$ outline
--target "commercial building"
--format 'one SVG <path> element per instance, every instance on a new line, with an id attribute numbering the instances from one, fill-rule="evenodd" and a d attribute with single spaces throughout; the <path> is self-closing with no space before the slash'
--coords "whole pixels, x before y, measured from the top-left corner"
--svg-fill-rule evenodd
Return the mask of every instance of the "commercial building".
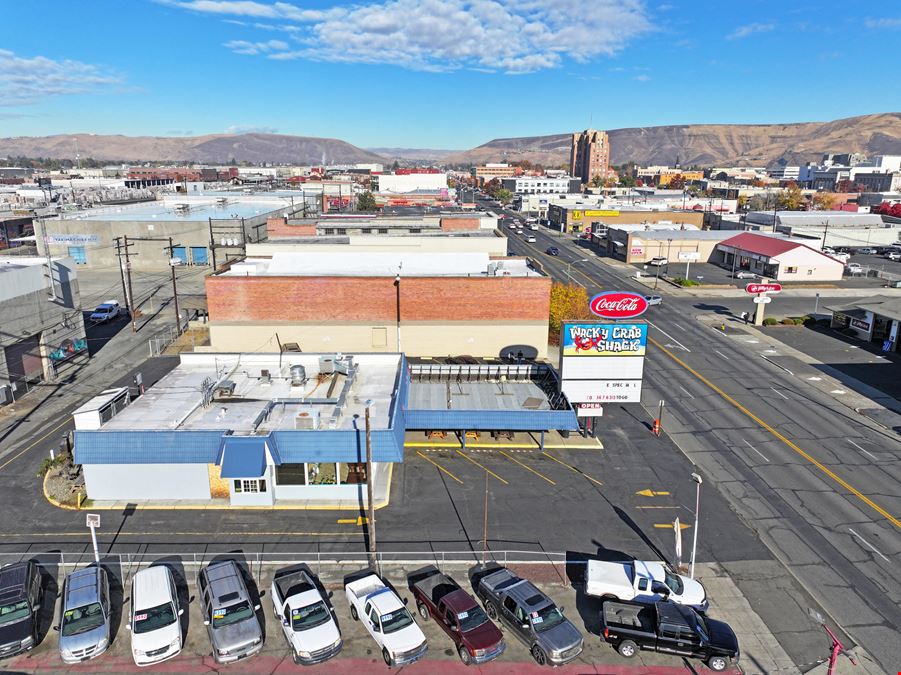
<path id="1" fill-rule="evenodd" d="M 362 213 L 328 214 L 315 218 L 298 218 L 274 217 L 267 219 L 266 233 L 268 240 L 314 236 L 343 236 L 368 235 L 384 237 L 405 237 L 433 233 L 474 232 L 493 232 L 497 227 L 497 216 L 487 212 L 436 210 L 412 207 L 400 209 L 397 213 L 371 214 Z"/>
<path id="2" fill-rule="evenodd" d="M 854 175 L 854 185 L 863 186 L 867 192 L 893 192 L 901 189 L 901 172 L 859 172 Z"/>
<path id="3" fill-rule="evenodd" d="M 404 461 L 405 433 L 410 430 L 459 432 L 465 448 L 467 434 L 500 430 L 533 432 L 543 441 L 545 431 L 577 429 L 575 413 L 564 399 L 555 395 L 556 379 L 549 367 L 535 364 L 472 367 L 409 364 L 402 354 L 281 353 L 182 353 L 180 364 L 129 406 L 126 390 L 106 390 L 75 411 L 75 461 L 83 467 L 87 496 L 94 501 L 146 502 L 162 500 L 205 505 L 268 507 L 298 504 L 337 508 L 359 508 L 367 505 L 367 482 L 372 482 L 375 506 L 386 503 L 394 465 Z M 372 473 L 367 472 L 367 409 L 372 453 Z"/>
<path id="4" fill-rule="evenodd" d="M 607 178 L 610 154 L 608 137 L 606 132 L 592 129 L 587 129 L 582 132 L 573 134 L 571 141 L 571 150 L 569 171 L 571 176 L 581 179 L 582 183 L 587 184 L 598 175 L 603 181 Z"/>
<path id="5" fill-rule="evenodd" d="M 278 350 L 280 344 L 295 343 L 305 352 L 328 349 L 352 353 L 402 351 L 411 356 L 471 355 L 478 357 L 498 357 L 521 351 L 528 357 L 545 357 L 551 279 L 529 267 L 525 258 L 495 258 L 483 252 L 455 253 L 387 250 L 383 251 L 318 252 L 309 248 L 302 252 L 277 252 L 266 258 L 250 258 L 206 279 L 211 349 L 222 351 Z"/>
<path id="6" fill-rule="evenodd" d="M 651 184 L 663 188 L 672 183 L 675 178 L 680 177 L 685 183 L 702 180 L 705 172 L 697 170 L 685 170 L 677 167 L 659 166 L 650 166 L 636 169 L 636 176 L 646 184 Z"/>
<path id="7" fill-rule="evenodd" d="M 629 263 L 646 263 L 656 257 L 666 257 L 671 264 L 700 262 L 705 263 L 712 259 L 716 251 L 717 244 L 732 237 L 734 232 L 711 230 L 699 230 L 692 226 L 681 228 L 674 228 L 665 224 L 654 225 L 627 225 L 611 226 L 607 231 L 606 238 L 592 237 L 592 244 L 602 247 L 606 254 Z"/>
<path id="8" fill-rule="evenodd" d="M 700 211 L 674 211 L 665 207 L 660 210 L 649 208 L 645 209 L 627 206 L 623 208 L 616 206 L 588 207 L 580 205 L 558 204 L 551 203 L 548 208 L 548 219 L 552 228 L 565 232 L 577 233 L 591 231 L 618 224 L 655 223 L 664 222 L 679 225 L 693 225 L 698 228 L 702 228 L 704 221 L 704 213 Z"/>
<path id="9" fill-rule="evenodd" d="M 57 218 L 35 220 L 35 229 L 39 253 L 71 257 L 78 265 L 119 269 L 120 261 L 115 241 L 127 235 L 132 245 L 129 250 L 129 261 L 133 269 L 155 270 L 168 269 L 172 257 L 182 264 L 201 265 L 217 264 L 243 253 L 246 242 L 259 240 L 264 237 L 266 217 L 293 213 L 294 209 L 289 198 L 244 196 L 173 196 L 154 202 L 100 208 L 66 213 Z M 171 255 L 167 249 L 169 236 L 173 238 L 173 249 Z"/>
<path id="10" fill-rule="evenodd" d="M 745 270 L 776 281 L 785 282 L 837 281 L 842 279 L 844 271 L 844 263 L 798 241 L 782 239 L 760 234 L 745 232 L 725 240 L 717 245 L 718 259 L 712 260 L 732 270 Z"/>
<path id="11" fill-rule="evenodd" d="M 443 172 L 412 172 L 410 173 L 378 174 L 372 174 L 370 178 L 372 192 L 389 193 L 411 193 L 417 191 L 429 191 L 436 192 L 442 190 L 446 191 L 448 187 L 447 174 Z"/>
<path id="12" fill-rule="evenodd" d="M 799 239 L 808 239 L 812 247 L 860 247 L 889 245 L 901 239 L 901 229 L 898 224 L 886 223 L 879 214 L 830 210 L 831 211 L 778 211 L 775 215 L 775 231 Z M 748 212 L 746 219 L 746 223 L 753 224 L 767 225 L 774 223 L 774 215 L 772 211 L 766 212 Z"/>
<path id="13" fill-rule="evenodd" d="M 478 179 L 482 183 L 488 182 L 493 179 L 499 178 L 513 177 L 522 171 L 518 168 L 505 163 L 488 163 L 484 165 L 471 168 L 471 175 Z"/>
<path id="14" fill-rule="evenodd" d="M 0 333 L 0 405 L 8 403 L 26 392 L 30 384 L 42 380 L 51 380 L 72 365 L 89 357 L 75 265 L 71 258 L 57 258 L 48 263 L 46 258 L 15 256 L 0 257 L 0 315 L 2 322 Z"/>
<path id="15" fill-rule="evenodd" d="M 831 306 L 826 309 L 832 310 L 831 326 L 837 329 L 846 330 L 862 340 L 881 345 L 883 351 L 897 352 L 899 327 L 901 323 L 901 298 L 894 296 L 875 296 L 858 300 L 845 304 Z"/>
<path id="16" fill-rule="evenodd" d="M 581 192 L 581 180 L 571 178 L 567 176 L 560 177 L 538 176 L 521 176 L 513 178 L 505 178 L 501 180 L 502 187 L 518 195 L 551 194 L 569 194 Z"/>

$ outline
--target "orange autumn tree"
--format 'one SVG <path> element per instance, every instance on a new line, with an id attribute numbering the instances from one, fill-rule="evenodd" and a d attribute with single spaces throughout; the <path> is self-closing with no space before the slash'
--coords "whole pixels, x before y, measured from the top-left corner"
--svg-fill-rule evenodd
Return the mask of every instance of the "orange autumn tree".
<path id="1" fill-rule="evenodd" d="M 585 288 L 576 284 L 566 284 L 554 282 L 552 286 L 550 297 L 549 326 L 549 343 L 554 344 L 559 344 L 561 323 L 570 320 L 584 320 L 592 317 L 589 307 L 589 299 Z"/>

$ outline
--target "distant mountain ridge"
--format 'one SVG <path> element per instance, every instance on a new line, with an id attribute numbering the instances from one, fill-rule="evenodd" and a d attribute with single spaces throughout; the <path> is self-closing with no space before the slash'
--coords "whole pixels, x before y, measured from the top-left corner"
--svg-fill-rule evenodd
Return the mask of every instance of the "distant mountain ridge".
<path id="1" fill-rule="evenodd" d="M 827 122 L 811 122 L 783 124 L 737 125 L 697 124 L 631 128 L 608 130 L 612 165 L 632 161 L 644 165 L 703 165 L 742 164 L 755 165 L 800 164 L 819 160 L 824 153 L 862 152 L 870 156 L 882 154 L 901 154 L 901 113 L 894 112 L 853 117 Z M 553 167 L 569 161 L 571 133 L 555 135 L 496 139 L 470 150 L 445 156 L 443 161 L 449 164 L 479 164 L 492 161 L 516 161 L 525 160 Z"/>
<path id="2" fill-rule="evenodd" d="M 170 137 L 79 134 L 68 134 L 43 137 L 26 137 L 0 138 L 0 157 L 10 156 L 45 157 L 56 159 L 74 159 L 76 151 L 81 158 L 90 157 L 100 160 L 118 160 L 130 162 L 148 161 L 165 162 L 189 161 L 203 163 L 225 163 L 231 160 L 255 163 L 269 162 L 284 164 L 328 164 L 385 162 L 386 158 L 338 139 L 259 133 L 218 134 L 190 137 Z"/>

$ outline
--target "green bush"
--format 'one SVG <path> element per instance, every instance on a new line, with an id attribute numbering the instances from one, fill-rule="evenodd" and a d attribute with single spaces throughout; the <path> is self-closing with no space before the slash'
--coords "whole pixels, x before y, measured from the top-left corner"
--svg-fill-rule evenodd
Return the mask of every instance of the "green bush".
<path id="1" fill-rule="evenodd" d="M 702 283 L 694 280 L 678 277 L 674 279 L 675 283 L 683 287 L 689 287 L 698 286 Z"/>
<path id="2" fill-rule="evenodd" d="M 42 460 L 36 475 L 38 478 L 42 478 L 53 468 L 71 461 L 71 456 L 67 451 L 59 454 L 52 460 L 48 457 L 46 457 Z"/>
<path id="3" fill-rule="evenodd" d="M 795 320 L 791 318 L 783 318 L 780 323 L 783 325 L 795 325 Z"/>
<path id="4" fill-rule="evenodd" d="M 777 324 L 778 323 L 777 319 L 776 319 L 772 317 L 766 317 L 763 321 L 763 325 L 768 326 L 772 326 Z"/>

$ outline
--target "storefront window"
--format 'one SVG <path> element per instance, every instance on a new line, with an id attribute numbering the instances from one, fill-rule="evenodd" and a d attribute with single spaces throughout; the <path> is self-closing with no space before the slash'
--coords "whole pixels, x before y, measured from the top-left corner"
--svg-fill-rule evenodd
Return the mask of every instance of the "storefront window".
<path id="1" fill-rule="evenodd" d="M 366 472 L 366 463 L 339 463 L 339 473 L 341 484 L 365 484 L 367 479 Z"/>
<path id="2" fill-rule="evenodd" d="M 276 480 L 279 485 L 307 485 L 306 481 L 305 464 L 283 464 L 276 467 Z"/>
<path id="3" fill-rule="evenodd" d="M 333 485 L 337 484 L 337 472 L 335 463 L 317 463 L 317 464 L 307 464 L 309 483 L 311 485 Z"/>

